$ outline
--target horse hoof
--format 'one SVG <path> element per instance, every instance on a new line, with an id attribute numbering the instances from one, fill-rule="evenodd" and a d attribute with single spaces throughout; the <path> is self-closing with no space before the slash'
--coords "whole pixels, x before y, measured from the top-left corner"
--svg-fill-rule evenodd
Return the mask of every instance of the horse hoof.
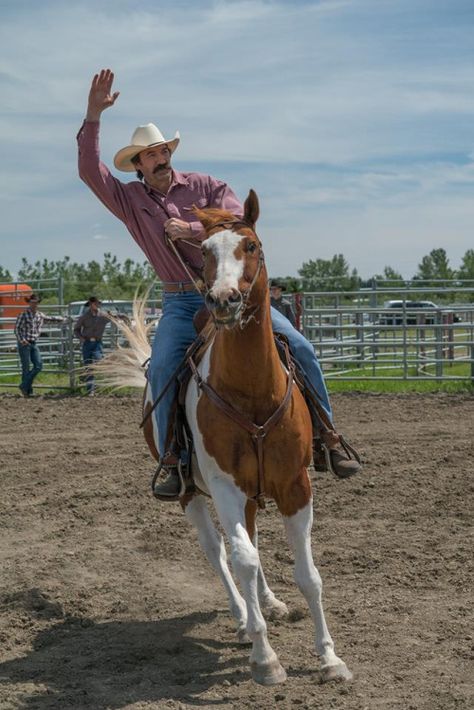
<path id="1" fill-rule="evenodd" d="M 237 634 L 237 639 L 239 644 L 242 645 L 251 645 L 252 643 L 251 639 L 250 638 L 247 633 L 245 628 L 241 628 L 243 629 L 238 629 Z"/>
<path id="2" fill-rule="evenodd" d="M 287 674 L 277 659 L 267 664 L 258 664 L 254 662 L 251 663 L 251 674 L 254 681 L 262 685 L 269 686 L 285 682 L 287 678 Z"/>
<path id="3" fill-rule="evenodd" d="M 349 670 L 344 662 L 338 664 L 333 666 L 327 666 L 321 670 L 321 681 L 325 683 L 325 682 L 336 681 L 343 681 L 348 682 L 353 679 L 353 674 Z"/>
<path id="4" fill-rule="evenodd" d="M 276 599 L 272 603 L 267 606 L 263 608 L 264 616 L 269 620 L 274 620 L 286 618 L 288 616 L 289 612 L 287 605 L 283 602 Z"/>

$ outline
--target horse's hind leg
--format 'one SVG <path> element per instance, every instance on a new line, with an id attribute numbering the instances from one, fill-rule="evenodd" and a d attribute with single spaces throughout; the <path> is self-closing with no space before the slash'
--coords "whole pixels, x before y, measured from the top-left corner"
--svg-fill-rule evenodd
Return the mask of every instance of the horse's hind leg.
<path id="1" fill-rule="evenodd" d="M 183 507 L 188 521 L 194 525 L 197 530 L 200 544 L 208 560 L 223 582 L 229 601 L 231 613 L 237 623 L 237 635 L 239 643 L 245 644 L 251 643 L 246 633 L 247 617 L 247 611 L 246 604 L 239 592 L 230 573 L 227 563 L 227 555 L 223 539 L 216 529 L 210 516 L 207 504 L 202 495 L 195 495 L 192 499 L 187 501 Z"/>
<path id="2" fill-rule="evenodd" d="M 278 618 L 282 618 L 288 615 L 288 609 L 285 603 L 278 600 L 273 592 L 268 585 L 263 570 L 260 560 L 259 563 L 257 578 L 258 597 L 260 605 L 267 618 L 273 619 Z M 258 532 L 256 524 L 257 504 L 254 500 L 247 500 L 245 507 L 246 528 L 254 546 L 258 551 Z"/>
<path id="3" fill-rule="evenodd" d="M 314 564 L 311 550 L 312 504 L 312 499 L 308 504 L 294 515 L 284 518 L 287 537 L 295 558 L 294 577 L 300 590 L 307 600 L 313 619 L 315 627 L 315 643 L 316 651 L 321 660 L 322 677 L 324 681 L 337 679 L 344 680 L 349 680 L 353 677 L 346 665 L 334 652 L 334 644 L 328 630 L 325 619 L 321 600 L 322 592 L 322 584 L 320 575 Z"/>
<path id="4" fill-rule="evenodd" d="M 288 615 L 288 608 L 286 604 L 278 599 L 268 585 L 263 570 L 261 563 L 259 563 L 257 578 L 258 597 L 261 607 L 267 618 L 274 619 L 282 618 Z M 252 539 L 254 545 L 258 550 L 258 532 L 256 528 Z"/>

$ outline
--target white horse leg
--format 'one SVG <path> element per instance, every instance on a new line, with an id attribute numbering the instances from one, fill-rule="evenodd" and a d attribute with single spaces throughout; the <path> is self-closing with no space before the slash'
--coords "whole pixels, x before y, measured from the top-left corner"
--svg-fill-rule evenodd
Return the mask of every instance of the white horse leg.
<path id="1" fill-rule="evenodd" d="M 313 562 L 311 546 L 311 531 L 313 515 L 312 499 L 308 504 L 294 515 L 290 517 L 283 516 L 288 540 L 295 557 L 294 578 L 300 590 L 307 600 L 313 618 L 315 629 L 315 649 L 321 660 L 322 677 L 325 681 L 334 679 L 351 680 L 352 676 L 346 665 L 334 652 L 334 644 L 328 630 L 325 619 L 321 600 L 322 590 L 322 584 L 320 575 Z"/>
<path id="2" fill-rule="evenodd" d="M 261 563 L 259 563 L 257 578 L 258 597 L 262 609 L 266 614 L 267 618 L 273 619 L 282 618 L 288 615 L 288 608 L 286 604 L 278 599 L 268 585 L 263 570 Z M 258 551 L 258 531 L 256 527 L 252 540 L 254 546 Z"/>
<path id="3" fill-rule="evenodd" d="M 237 622 L 237 636 L 240 644 L 249 644 L 250 640 L 246 633 L 247 619 L 247 610 L 246 605 L 235 584 L 228 567 L 226 550 L 223 538 L 216 529 L 210 516 L 208 506 L 202 496 L 196 494 L 185 507 L 185 514 L 189 522 L 196 528 L 200 544 L 209 562 L 221 579 L 229 600 L 231 614 Z"/>
<path id="4" fill-rule="evenodd" d="M 286 675 L 267 639 L 267 627 L 259 605 L 258 594 L 258 571 L 260 564 L 258 553 L 250 538 L 246 529 L 245 516 L 246 497 L 233 483 L 225 479 L 215 477 L 209 483 L 212 496 L 221 522 L 228 537 L 231 549 L 231 557 L 233 569 L 239 580 L 247 606 L 248 619 L 247 624 L 247 633 L 252 642 L 252 648 L 250 659 L 252 676 L 255 681 L 264 685 L 272 685 L 286 680 Z"/>

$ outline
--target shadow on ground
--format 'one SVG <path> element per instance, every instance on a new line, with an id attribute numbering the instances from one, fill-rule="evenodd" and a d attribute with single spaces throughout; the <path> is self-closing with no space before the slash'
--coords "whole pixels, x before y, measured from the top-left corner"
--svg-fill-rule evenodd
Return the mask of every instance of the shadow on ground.
<path id="1" fill-rule="evenodd" d="M 184 702 L 198 706 L 204 704 L 195 696 L 227 680 L 232 684 L 243 679 L 247 675 L 241 669 L 247 665 L 248 651 L 237 646 L 235 656 L 224 664 L 220 659 L 222 649 L 229 648 L 229 643 L 190 635 L 194 627 L 212 624 L 218 612 L 207 613 L 194 613 L 183 617 L 152 621 L 132 621 L 96 623 L 88 619 L 69 618 L 39 633 L 34 640 L 33 649 L 23 657 L 0 664 L 0 686 L 10 699 L 21 704 L 11 706 L 42 710 L 49 708 L 93 708 L 97 710 L 113 709 L 137 702 L 156 702 L 169 699 L 180 699 Z M 216 699 L 216 705 L 223 705 L 222 699 Z M 206 699 L 205 703 L 208 707 L 212 702 Z"/>

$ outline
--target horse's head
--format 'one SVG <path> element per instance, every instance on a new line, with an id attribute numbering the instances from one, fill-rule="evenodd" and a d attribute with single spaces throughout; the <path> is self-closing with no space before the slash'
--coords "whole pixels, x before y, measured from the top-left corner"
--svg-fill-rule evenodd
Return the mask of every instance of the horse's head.
<path id="1" fill-rule="evenodd" d="M 266 289 L 267 280 L 263 257 L 262 245 L 255 232 L 255 226 L 259 213 L 258 197 L 251 189 L 244 205 L 244 214 L 242 218 L 236 216 L 227 211 L 213 208 L 195 211 L 208 235 L 202 243 L 202 248 L 204 263 L 204 279 L 206 286 L 206 304 L 217 325 L 231 328 L 238 324 L 243 325 L 247 317 L 258 308 L 258 296 L 262 291 L 262 283 Z"/>

